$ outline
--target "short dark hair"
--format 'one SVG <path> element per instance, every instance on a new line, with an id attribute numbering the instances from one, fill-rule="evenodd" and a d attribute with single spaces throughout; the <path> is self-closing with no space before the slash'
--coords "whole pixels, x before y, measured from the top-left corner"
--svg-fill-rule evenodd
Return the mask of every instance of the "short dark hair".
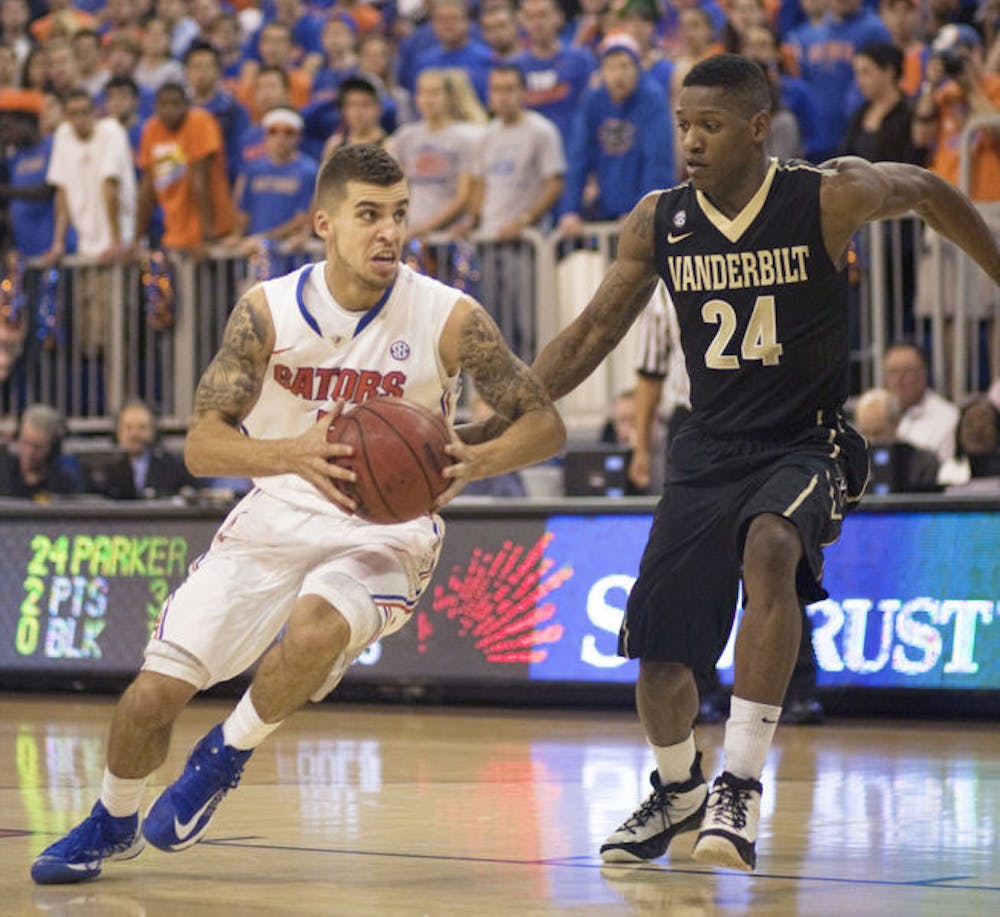
<path id="1" fill-rule="evenodd" d="M 269 74 L 278 76 L 287 91 L 290 87 L 290 79 L 287 71 L 281 67 L 269 65 L 259 67 L 256 76 L 257 81 L 261 77 Z"/>
<path id="2" fill-rule="evenodd" d="M 501 62 L 493 65 L 490 69 L 489 73 L 511 73 L 515 74 L 521 87 L 526 88 L 526 80 L 524 72 L 520 67 L 511 63 Z"/>
<path id="3" fill-rule="evenodd" d="M 76 99 L 85 99 L 93 109 L 94 101 L 90 93 L 84 88 L 79 86 L 75 86 L 66 91 L 63 95 L 61 100 L 64 106 L 68 105 L 72 101 Z"/>
<path id="4" fill-rule="evenodd" d="M 338 88 L 337 102 L 338 106 L 342 106 L 345 96 L 350 92 L 361 92 L 369 95 L 377 101 L 381 101 L 378 88 L 372 80 L 360 74 L 356 74 L 345 78 L 340 84 Z"/>
<path id="5" fill-rule="evenodd" d="M 338 200 L 344 193 L 348 182 L 357 181 L 384 187 L 388 187 L 404 180 L 405 176 L 397 161 L 381 147 L 374 144 L 356 144 L 339 148 L 324 162 L 317 177 L 315 197 L 317 203 L 327 199 Z"/>
<path id="6" fill-rule="evenodd" d="M 904 59 L 903 51 L 895 45 L 887 42 L 873 42 L 857 50 L 854 55 L 870 58 L 880 70 L 892 69 L 897 79 L 902 75 Z"/>
<path id="7" fill-rule="evenodd" d="M 725 53 L 712 56 L 697 63 L 682 80 L 682 87 L 704 87 L 721 88 L 737 98 L 744 111 L 751 114 L 772 108 L 772 97 L 764 72 L 756 62 L 736 54 Z"/>
<path id="8" fill-rule="evenodd" d="M 105 84 L 104 88 L 105 92 L 114 89 L 127 89 L 130 93 L 137 98 L 139 97 L 139 89 L 135 80 L 128 76 L 123 75 L 110 78 Z"/>
<path id="9" fill-rule="evenodd" d="M 186 67 L 194 53 L 207 53 L 212 55 L 217 67 L 221 70 L 221 56 L 217 48 L 209 42 L 200 40 L 195 40 L 188 48 L 184 55 L 183 61 Z"/>

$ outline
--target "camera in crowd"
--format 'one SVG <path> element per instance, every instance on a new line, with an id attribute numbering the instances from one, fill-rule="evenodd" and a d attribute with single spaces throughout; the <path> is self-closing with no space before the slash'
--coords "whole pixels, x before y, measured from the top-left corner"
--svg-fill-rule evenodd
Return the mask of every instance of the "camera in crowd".
<path id="1" fill-rule="evenodd" d="M 932 55 L 941 60 L 944 72 L 949 78 L 958 78 L 965 70 L 970 56 L 978 49 L 982 48 L 982 40 L 977 31 L 969 25 L 949 23 L 939 30 L 931 45 Z"/>
<path id="2" fill-rule="evenodd" d="M 965 67 L 967 59 L 965 55 L 954 50 L 947 50 L 939 53 L 935 55 L 941 60 L 944 72 L 949 78 L 955 78 L 961 75 Z"/>

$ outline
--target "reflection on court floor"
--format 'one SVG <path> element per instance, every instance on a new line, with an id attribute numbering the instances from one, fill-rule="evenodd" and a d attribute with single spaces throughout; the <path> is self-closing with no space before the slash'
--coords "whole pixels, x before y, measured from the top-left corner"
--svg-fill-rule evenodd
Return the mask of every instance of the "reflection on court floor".
<path id="1" fill-rule="evenodd" d="M 0 879 L 6 892 L 2 913 L 89 915 L 315 914 L 432 915 L 666 914 L 855 915 L 994 915 L 1000 912 L 1000 771 L 1000 734 L 989 724 L 846 723 L 781 731 L 765 777 L 758 874 L 712 873 L 689 860 L 693 834 L 678 838 L 666 859 L 638 868 L 602 868 L 596 852 L 602 840 L 648 793 L 652 757 L 630 711 L 573 713 L 323 705 L 292 717 L 250 760 L 240 786 L 221 806 L 205 843 L 176 856 L 149 849 L 135 862 L 106 865 L 104 877 L 84 886 L 37 888 L 30 883 L 27 869 L 34 855 L 88 812 L 100 787 L 110 700 L 5 697 L 0 742 L 5 777 L 0 788 Z M 190 746 L 229 709 L 226 703 L 196 703 L 178 722 L 169 761 L 153 776 L 147 802 L 177 773 Z M 702 730 L 706 773 L 718 770 L 721 727 Z"/>

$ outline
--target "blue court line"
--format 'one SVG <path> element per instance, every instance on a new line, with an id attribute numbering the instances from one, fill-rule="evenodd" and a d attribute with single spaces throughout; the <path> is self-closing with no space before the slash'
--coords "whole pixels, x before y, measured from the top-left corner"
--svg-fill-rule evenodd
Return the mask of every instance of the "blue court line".
<path id="1" fill-rule="evenodd" d="M 252 836 L 245 838 L 224 838 L 202 841 L 203 844 L 265 850 L 437 861 L 526 866 L 560 866 L 577 869 L 611 869 L 621 872 L 622 877 L 637 873 L 700 875 L 724 875 L 730 878 L 767 879 L 801 882 L 821 882 L 841 884 L 901 887 L 931 887 L 946 890 L 967 890 L 1000 893 L 1000 886 L 941 884 L 972 879 L 974 876 L 952 876 L 903 881 L 845 878 L 822 876 L 745 873 L 733 870 L 719 873 L 709 869 L 689 869 L 669 867 L 613 866 L 594 861 L 593 857 L 586 856 L 533 860 L 394 852 L 295 846 L 245 842 L 256 839 Z"/>

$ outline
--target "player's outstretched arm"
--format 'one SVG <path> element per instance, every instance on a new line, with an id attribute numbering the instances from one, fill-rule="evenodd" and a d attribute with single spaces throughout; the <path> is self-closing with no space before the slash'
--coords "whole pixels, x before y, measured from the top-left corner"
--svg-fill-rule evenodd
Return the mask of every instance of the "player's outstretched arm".
<path id="1" fill-rule="evenodd" d="M 256 287 L 239 300 L 228 320 L 221 346 L 200 380 L 195 393 L 195 402 L 184 451 L 186 464 L 193 475 L 253 477 L 284 473 L 297 473 L 312 483 L 328 498 L 350 509 L 355 507 L 335 486 L 336 480 L 352 480 L 354 474 L 328 460 L 351 453 L 350 447 L 326 443 L 326 430 L 342 408 L 340 404 L 299 437 L 279 439 L 252 439 L 241 432 L 240 426 L 259 398 L 274 343 L 274 328 L 263 292 Z"/>
<path id="2" fill-rule="evenodd" d="M 553 400 L 561 398 L 586 379 L 620 341 L 649 301 L 657 280 L 653 251 L 654 214 L 659 192 L 652 192 L 644 197 L 631 211 L 623 226 L 615 259 L 584 311 L 543 349 L 532 366 Z"/>
<path id="3" fill-rule="evenodd" d="M 653 256 L 653 221 L 658 192 L 651 192 L 637 204 L 626 219 L 619 240 L 616 259 L 583 312 L 542 350 L 532 367 L 553 400 L 561 398 L 586 379 L 623 337 L 648 302 L 657 281 Z M 461 438 L 465 443 L 476 444 L 493 439 L 506 428 L 507 420 L 498 413 L 483 421 L 465 425 L 458 430 Z"/>
<path id="4" fill-rule="evenodd" d="M 839 263 L 851 237 L 864 223 L 915 212 L 932 228 L 958 245 L 977 261 L 996 283 L 1000 283 L 1000 248 L 974 205 L 956 188 L 933 173 L 920 167 L 901 163 L 887 162 L 873 164 L 855 157 L 842 157 L 823 164 L 824 176 L 821 193 L 824 235 L 830 255 Z"/>
<path id="5" fill-rule="evenodd" d="M 444 472 L 456 481 L 439 501 L 439 505 L 446 503 L 469 481 L 519 469 L 546 459 L 558 452 L 565 444 L 565 430 L 561 419 L 536 375 L 510 351 L 496 324 L 481 305 L 464 297 L 457 302 L 447 323 L 441 340 L 441 358 L 450 373 L 461 369 L 468 373 L 480 397 L 510 425 L 496 438 L 477 445 L 466 445 L 456 437 L 448 451 L 457 461 Z"/>

